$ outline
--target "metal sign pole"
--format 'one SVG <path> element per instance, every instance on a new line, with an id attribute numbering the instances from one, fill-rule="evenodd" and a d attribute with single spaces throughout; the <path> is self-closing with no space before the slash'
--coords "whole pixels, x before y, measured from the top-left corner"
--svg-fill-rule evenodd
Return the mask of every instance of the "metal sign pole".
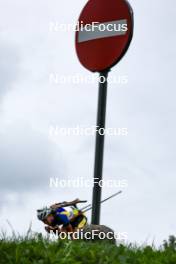
<path id="1" fill-rule="evenodd" d="M 105 70 L 107 71 L 100 72 L 99 88 L 98 103 L 97 121 L 96 138 L 95 154 L 94 175 L 94 185 L 93 190 L 92 211 L 92 224 L 94 224 L 98 225 L 100 222 L 100 217 L 101 197 L 101 193 L 102 189 L 99 183 L 102 179 L 103 164 L 104 144 L 105 124 L 106 111 L 107 87 L 107 82 L 108 74 L 109 70 Z"/>

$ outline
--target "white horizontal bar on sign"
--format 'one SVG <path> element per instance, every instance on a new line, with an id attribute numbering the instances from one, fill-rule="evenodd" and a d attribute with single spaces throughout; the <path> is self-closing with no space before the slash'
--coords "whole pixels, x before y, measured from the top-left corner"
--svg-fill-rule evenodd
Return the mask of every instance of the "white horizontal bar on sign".
<path id="1" fill-rule="evenodd" d="M 79 30 L 78 35 L 78 41 L 79 43 L 87 41 L 92 40 L 103 38 L 112 37 L 116 36 L 125 35 L 128 29 L 127 26 L 127 20 L 125 19 L 121 20 L 119 20 L 102 23 L 95 22 L 89 25 L 85 25 L 82 29 Z"/>

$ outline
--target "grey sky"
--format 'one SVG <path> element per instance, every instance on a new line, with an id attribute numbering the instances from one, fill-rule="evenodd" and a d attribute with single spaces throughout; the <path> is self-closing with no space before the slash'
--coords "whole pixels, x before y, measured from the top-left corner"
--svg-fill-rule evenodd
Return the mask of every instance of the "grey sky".
<path id="1" fill-rule="evenodd" d="M 0 186 L 1 190 L 8 191 L 18 191 L 22 192 L 31 191 L 31 189 L 46 188 L 48 184 L 48 175 L 53 175 L 57 174 L 62 175 L 63 173 L 61 169 L 63 167 L 62 156 L 60 155 L 58 150 L 58 160 L 55 154 L 56 150 L 55 145 L 50 143 L 46 137 L 42 134 L 34 130 L 29 126 L 20 122 L 13 125 L 9 126 L 5 133 L 1 133 L 0 146 L 1 144 L 0 162 L 1 172 L 3 176 L 0 179 Z"/>
<path id="2" fill-rule="evenodd" d="M 5 228 L 5 221 L 8 217 L 8 208 L 11 212 L 10 219 L 18 231 L 25 232 L 30 220 L 33 219 L 33 231 L 42 230 L 42 226 L 35 217 L 35 211 L 38 206 L 59 200 L 73 199 L 78 196 L 91 201 L 91 189 L 67 189 L 49 189 L 48 184 L 48 178 L 54 176 L 62 178 L 83 176 L 90 179 L 93 174 L 94 150 L 94 137 L 49 137 L 48 132 L 50 126 L 70 127 L 95 125 L 96 119 L 97 95 L 97 84 L 66 84 L 50 85 L 49 80 L 49 73 L 57 73 L 67 75 L 82 74 L 89 77 L 93 75 L 82 67 L 76 57 L 74 46 L 74 32 L 49 32 L 49 23 L 55 21 L 62 23 L 75 23 L 82 8 L 87 1 L 80 0 L 70 3 L 70 1 L 44 1 L 1 0 L 0 19 L 1 42 L 0 47 L 0 67 L 1 75 L 0 98 L 0 167 L 1 171 L 0 188 L 2 193 L 1 208 L 1 226 Z M 109 85 L 108 94 L 107 117 L 107 127 L 127 127 L 129 132 L 128 137 L 106 137 L 105 151 L 104 178 L 121 179 L 127 179 L 129 184 L 120 197 L 104 205 L 102 209 L 102 223 L 108 224 L 117 231 L 124 231 L 128 233 L 130 241 L 144 241 L 148 238 L 150 243 L 155 237 L 158 242 L 175 233 L 176 226 L 175 221 L 174 202 L 176 197 L 175 190 L 176 181 L 174 176 L 176 171 L 175 158 L 175 134 L 176 130 L 175 121 L 176 108 L 175 103 L 175 82 L 174 78 L 176 41 L 174 23 L 176 8 L 175 1 L 166 2 L 157 0 L 153 2 L 130 0 L 134 10 L 135 25 L 134 36 L 130 49 L 124 58 L 111 72 L 111 76 L 128 75 L 128 85 L 115 84 Z M 103 189 L 103 197 L 111 194 L 116 189 Z"/>
<path id="3" fill-rule="evenodd" d="M 1 38 L 0 51 L 0 56 L 1 60 L 0 65 L 1 78 L 0 97 L 0 101 L 4 95 L 9 91 L 13 82 L 17 79 L 18 73 L 19 63 L 19 59 L 17 47 L 11 46 L 10 43 L 6 42 L 4 42 Z"/>

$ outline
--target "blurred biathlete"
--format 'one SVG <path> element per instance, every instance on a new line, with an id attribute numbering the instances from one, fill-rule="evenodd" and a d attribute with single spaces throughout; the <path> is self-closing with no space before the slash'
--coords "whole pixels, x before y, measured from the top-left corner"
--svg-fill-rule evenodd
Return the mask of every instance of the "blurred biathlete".
<path id="1" fill-rule="evenodd" d="M 45 229 L 49 234 L 52 230 L 55 234 L 62 232 L 71 233 L 77 231 L 78 229 L 82 229 L 86 226 L 87 222 L 87 218 L 82 211 L 77 208 L 77 204 L 80 203 L 87 202 L 85 201 L 81 201 L 77 198 L 75 201 L 69 202 L 58 203 L 50 206 L 51 207 L 46 207 L 37 210 L 37 216 L 39 220 L 43 222 L 46 226 L 45 225 Z M 64 207 L 68 207 L 66 206 L 70 206 L 72 210 L 71 211 L 67 211 Z"/>

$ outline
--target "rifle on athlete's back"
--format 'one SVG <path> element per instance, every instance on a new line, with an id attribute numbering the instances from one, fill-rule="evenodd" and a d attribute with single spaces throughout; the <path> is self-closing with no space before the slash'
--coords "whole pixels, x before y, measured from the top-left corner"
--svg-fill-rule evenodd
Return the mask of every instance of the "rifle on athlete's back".
<path id="1" fill-rule="evenodd" d="M 85 203 L 88 201 L 84 200 L 74 199 L 76 200 L 70 201 L 72 202 L 67 202 L 65 201 L 60 203 L 56 203 L 50 206 L 50 208 L 55 210 L 56 209 L 63 207 L 74 206 L 76 208 L 77 208 L 77 204 L 81 203 Z"/>

